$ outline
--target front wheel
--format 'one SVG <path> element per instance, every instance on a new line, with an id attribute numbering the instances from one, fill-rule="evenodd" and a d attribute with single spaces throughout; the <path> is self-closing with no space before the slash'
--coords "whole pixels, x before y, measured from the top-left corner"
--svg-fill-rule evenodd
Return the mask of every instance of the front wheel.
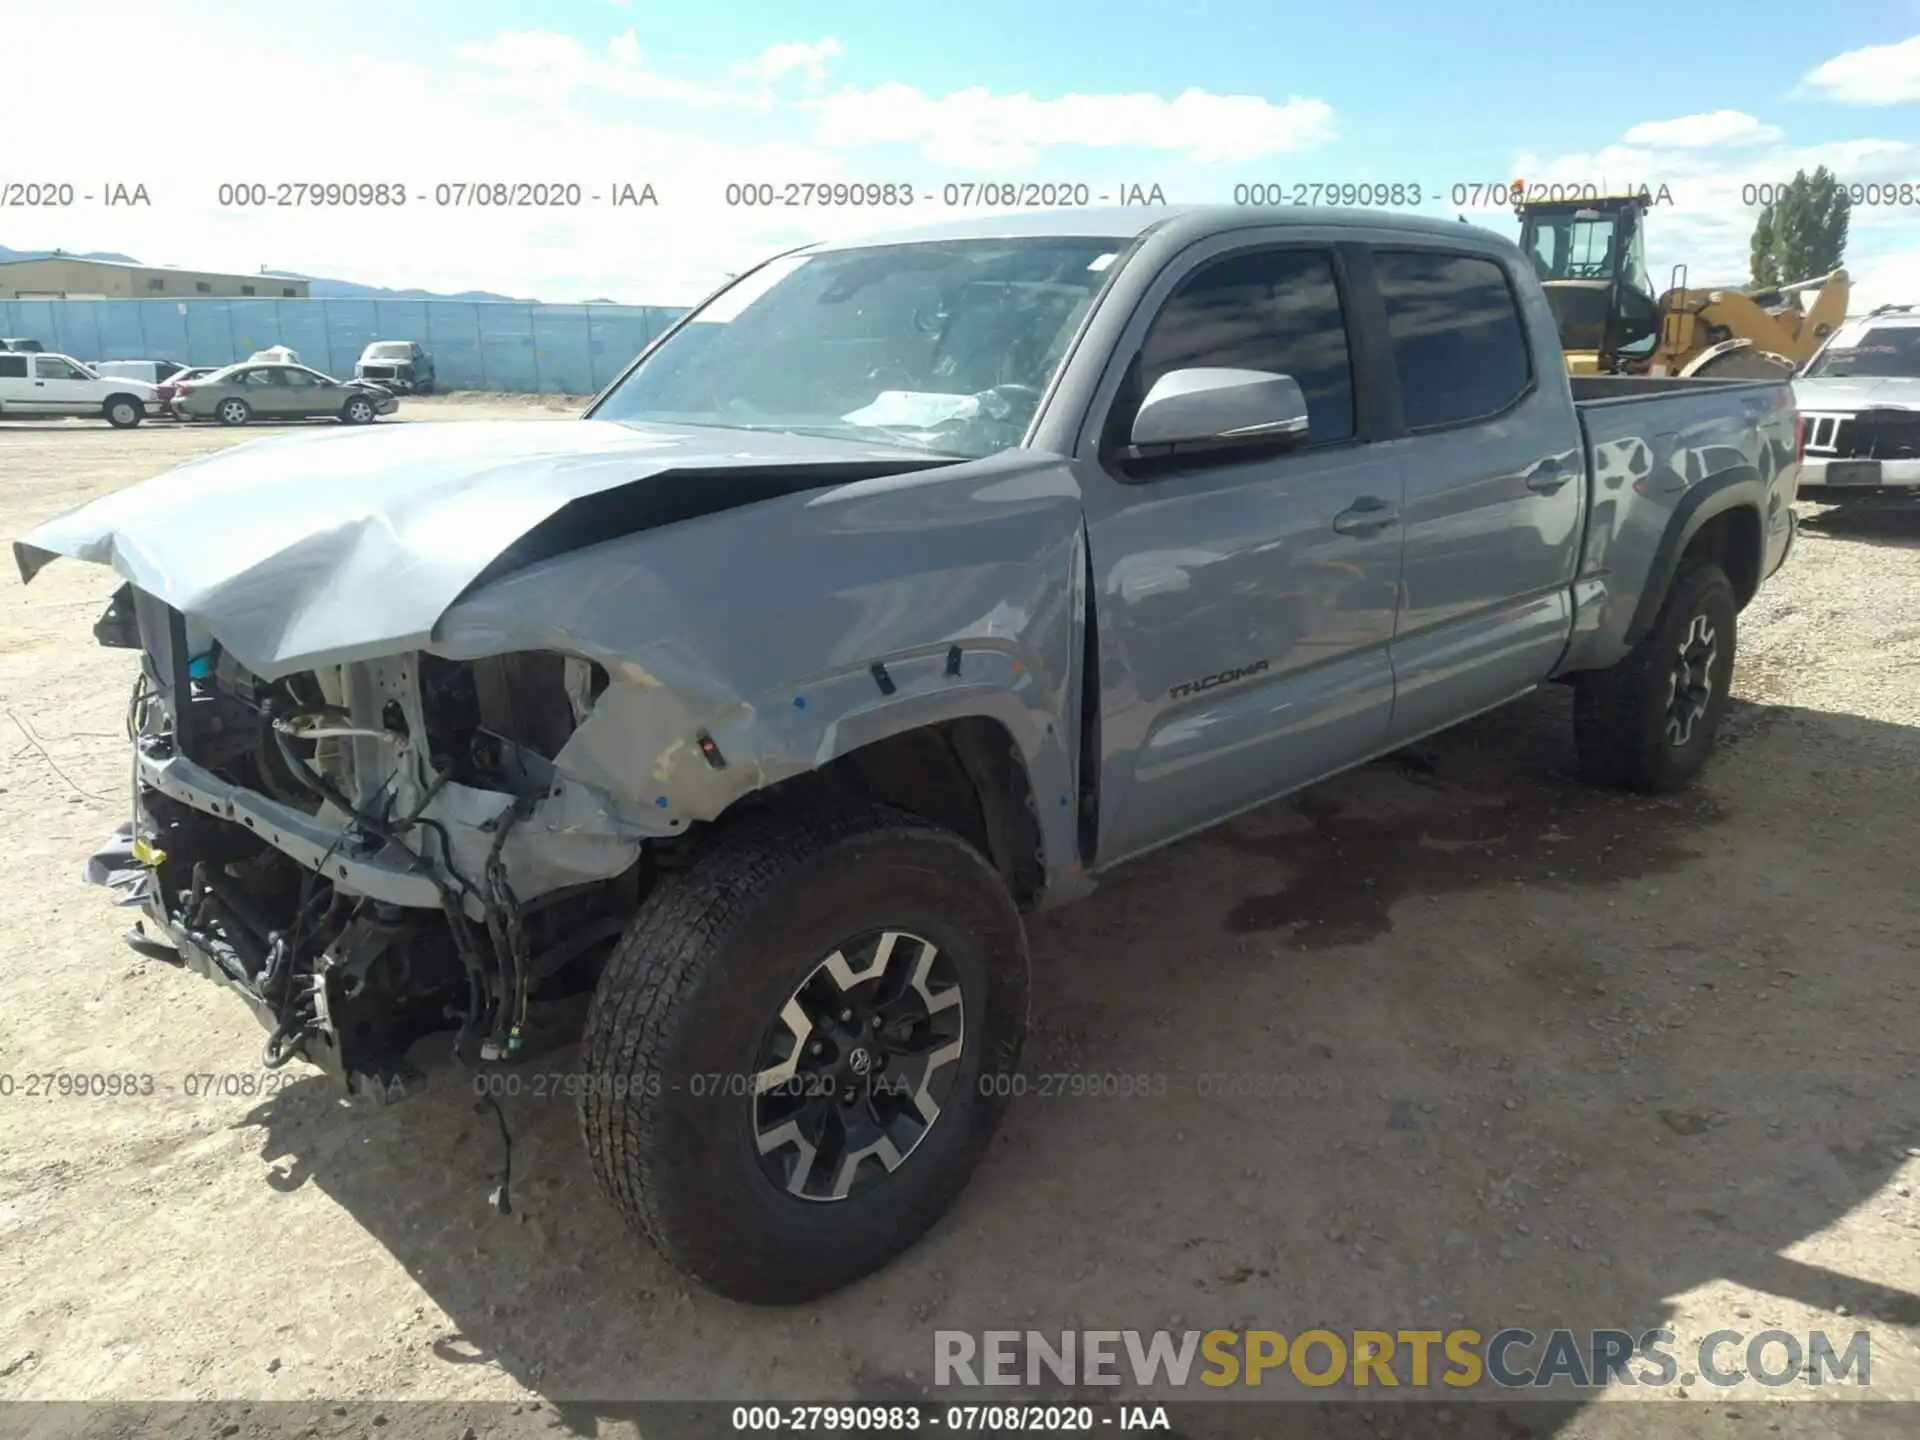
<path id="1" fill-rule="evenodd" d="M 353 396 L 346 401 L 341 412 L 341 418 L 346 424 L 361 425 L 370 423 L 375 419 L 376 411 L 372 402 L 363 396 Z"/>
<path id="2" fill-rule="evenodd" d="M 1718 565 L 1697 561 L 1682 564 L 1652 631 L 1634 650 L 1608 670 L 1581 674 L 1575 678 L 1574 728 L 1581 772 L 1592 783 L 1650 793 L 1675 792 L 1690 783 L 1707 761 L 1728 702 L 1735 652 L 1738 605 L 1732 586 Z"/>
<path id="3" fill-rule="evenodd" d="M 996 870 L 959 837 L 886 807 L 860 806 L 822 816 L 767 812 L 722 831 L 687 869 L 663 874 L 607 964 L 588 1015 L 582 1129 L 596 1180 L 624 1217 L 674 1265 L 719 1293 L 756 1304 L 796 1303 L 832 1292 L 879 1268 L 923 1236 L 959 1194 L 990 1140 L 1014 1085 L 1028 1014 L 1028 965 L 1022 920 Z"/>
<path id="4" fill-rule="evenodd" d="M 113 428 L 132 428 L 140 425 L 144 412 L 143 403 L 133 397 L 121 395 L 111 397 L 103 404 L 103 416 Z"/>
<path id="5" fill-rule="evenodd" d="M 220 402 L 216 410 L 216 418 L 220 424 L 231 427 L 242 426 L 248 423 L 251 417 L 251 407 L 243 400 L 236 398 L 230 398 Z"/>

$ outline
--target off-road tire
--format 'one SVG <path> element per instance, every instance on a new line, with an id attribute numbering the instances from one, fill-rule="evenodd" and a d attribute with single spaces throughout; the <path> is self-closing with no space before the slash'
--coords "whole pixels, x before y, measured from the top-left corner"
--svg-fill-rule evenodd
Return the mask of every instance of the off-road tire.
<path id="1" fill-rule="evenodd" d="M 1580 674 L 1575 678 L 1574 729 L 1581 775 L 1592 784 L 1647 793 L 1669 793 L 1688 786 L 1709 759 L 1727 703 L 1735 655 L 1738 604 L 1731 584 L 1719 566 L 1703 561 L 1684 561 L 1674 577 L 1656 623 L 1640 644 L 1610 669 Z M 1717 652 L 1707 668 L 1712 687 L 1703 715 L 1693 723 L 1685 743 L 1674 744 L 1666 730 L 1672 661 L 1701 616 L 1713 630 Z"/>
<path id="2" fill-rule="evenodd" d="M 102 415 L 113 428 L 128 429 L 137 427 L 144 417 L 144 404 L 136 397 L 121 395 L 111 395 L 102 403 Z"/>
<path id="3" fill-rule="evenodd" d="M 243 400 L 233 397 L 220 401 L 216 407 L 215 416 L 221 425 L 230 427 L 243 426 L 249 423 L 252 418 L 251 407 Z"/>
<path id="4" fill-rule="evenodd" d="M 956 1199 L 992 1139 L 1017 1073 L 1029 1003 L 1028 961 L 1022 920 L 997 870 L 959 836 L 888 807 L 860 804 L 822 814 L 771 810 L 721 826 L 685 868 L 662 873 L 604 968 L 590 1009 L 582 1046 L 586 1067 L 579 1115 L 593 1174 L 620 1214 L 674 1266 L 724 1296 L 759 1304 L 792 1304 L 830 1293 L 880 1268 L 918 1240 Z M 896 928 L 926 937 L 952 961 L 961 986 L 966 1042 L 954 1081 L 937 1118 L 898 1168 L 843 1199 L 820 1204 L 785 1193 L 764 1172 L 755 1141 L 755 1101 L 730 1080 L 751 1075 L 758 1038 L 813 968 L 857 933 Z"/>

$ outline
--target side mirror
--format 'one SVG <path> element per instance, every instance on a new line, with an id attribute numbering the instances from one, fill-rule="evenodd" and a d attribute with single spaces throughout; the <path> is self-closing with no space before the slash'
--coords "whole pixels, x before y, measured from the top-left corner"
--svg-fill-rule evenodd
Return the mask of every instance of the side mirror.
<path id="1" fill-rule="evenodd" d="M 1136 452 L 1180 445 L 1231 446 L 1293 441 L 1306 437 L 1310 424 L 1303 392 L 1292 376 L 1245 369 L 1208 367 L 1177 370 L 1162 376 L 1151 388 L 1134 418 L 1129 441 Z"/>

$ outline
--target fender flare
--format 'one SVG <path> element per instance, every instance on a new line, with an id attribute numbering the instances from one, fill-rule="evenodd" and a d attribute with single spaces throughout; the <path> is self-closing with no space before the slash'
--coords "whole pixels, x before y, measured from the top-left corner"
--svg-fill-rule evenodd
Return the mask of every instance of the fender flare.
<path id="1" fill-rule="evenodd" d="M 1688 545 L 1708 522 L 1734 509 L 1750 506 L 1764 523 L 1765 480 L 1756 466 L 1741 464 L 1715 474 L 1689 489 L 1677 504 L 1658 545 L 1624 639 L 1629 646 L 1638 645 L 1653 628 Z M 1764 560 L 1765 528 L 1761 523 L 1760 559 Z"/>

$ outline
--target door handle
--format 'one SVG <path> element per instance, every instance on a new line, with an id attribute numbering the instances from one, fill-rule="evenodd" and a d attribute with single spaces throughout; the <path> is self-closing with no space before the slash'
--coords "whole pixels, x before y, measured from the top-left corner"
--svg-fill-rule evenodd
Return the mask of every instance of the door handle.
<path id="1" fill-rule="evenodd" d="M 1350 536 L 1366 536 L 1374 534 L 1399 522 L 1399 514 L 1388 502 L 1377 497 L 1363 495 L 1347 509 L 1337 515 L 1333 522 L 1333 529 L 1340 534 Z"/>
<path id="2" fill-rule="evenodd" d="M 1538 494 L 1554 494 L 1572 478 L 1571 473 L 1563 468 L 1559 460 L 1551 457 L 1537 462 L 1522 473 L 1522 478 L 1528 489 Z"/>

